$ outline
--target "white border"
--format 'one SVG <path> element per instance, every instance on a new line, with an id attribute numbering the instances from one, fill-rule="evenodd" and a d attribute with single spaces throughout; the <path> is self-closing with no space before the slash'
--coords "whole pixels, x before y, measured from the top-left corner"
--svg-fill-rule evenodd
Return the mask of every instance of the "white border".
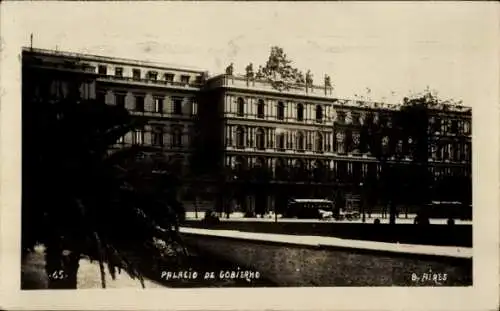
<path id="1" fill-rule="evenodd" d="M 469 288 L 350 288 L 222 289 L 186 290 L 175 289 L 157 290 L 84 290 L 64 292 L 42 291 L 20 291 L 20 185 L 21 181 L 20 168 L 21 142 L 20 111 L 20 46 L 26 44 L 25 31 L 19 28 L 16 18 L 16 11 L 32 9 L 31 3 L 4 2 L 1 8 L 1 94 L 0 124 L 1 128 L 1 207 L 0 227 L 1 233 L 0 307 L 7 309 L 49 309 L 53 310 L 90 309 L 114 310 L 161 309 L 192 310 L 277 309 L 290 310 L 333 309 L 337 310 L 384 309 L 467 310 L 481 310 L 498 309 L 499 215 L 498 181 L 499 145 L 498 107 L 499 101 L 499 30 L 494 31 L 494 35 L 485 36 L 484 40 L 495 40 L 490 51 L 492 70 L 477 78 L 483 80 L 483 101 L 473 108 L 473 120 L 474 232 L 474 286 Z M 486 5 L 498 13 L 498 3 L 477 3 L 473 5 Z M 53 14 L 71 14 L 67 9 Z M 87 5 L 78 4 L 78 10 L 84 9 Z"/>

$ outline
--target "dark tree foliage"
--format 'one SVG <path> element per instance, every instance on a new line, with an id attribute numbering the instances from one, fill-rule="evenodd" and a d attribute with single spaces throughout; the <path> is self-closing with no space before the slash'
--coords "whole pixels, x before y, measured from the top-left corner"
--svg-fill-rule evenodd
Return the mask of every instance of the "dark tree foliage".
<path id="1" fill-rule="evenodd" d="M 379 111 L 378 122 L 374 118 L 373 113 L 369 113 L 361 129 L 361 150 L 370 152 L 379 162 L 381 166 L 381 171 L 379 180 L 367 182 L 371 193 L 378 192 L 382 199 L 383 203 L 389 205 L 390 219 L 391 223 L 395 223 L 396 205 L 400 202 L 419 204 L 425 204 L 429 202 L 432 179 L 429 172 L 428 165 L 429 151 L 434 150 L 440 143 L 440 137 L 430 134 L 429 125 L 432 113 L 446 109 L 446 105 L 439 105 L 440 101 L 429 92 L 422 95 L 404 99 L 399 109 Z"/>
<path id="2" fill-rule="evenodd" d="M 113 278 L 116 270 L 124 269 L 133 277 L 137 277 L 142 281 L 137 254 L 145 254 L 156 251 L 149 246 L 154 237 L 165 240 L 175 240 L 181 210 L 173 194 L 167 191 L 176 187 L 175 179 L 167 173 L 159 173 L 146 161 L 135 161 L 137 155 L 148 150 L 137 146 L 110 152 L 110 148 L 117 140 L 140 124 L 130 116 L 126 109 L 93 101 L 62 100 L 54 103 L 40 102 L 25 104 L 23 115 L 23 179 L 22 202 L 22 246 L 24 254 L 39 243 L 44 245 L 46 250 L 46 266 L 50 288 L 75 288 L 78 262 L 83 254 L 100 262 L 102 287 L 105 287 L 104 266 L 105 261 Z M 54 279 L 54 275 L 65 275 Z"/>

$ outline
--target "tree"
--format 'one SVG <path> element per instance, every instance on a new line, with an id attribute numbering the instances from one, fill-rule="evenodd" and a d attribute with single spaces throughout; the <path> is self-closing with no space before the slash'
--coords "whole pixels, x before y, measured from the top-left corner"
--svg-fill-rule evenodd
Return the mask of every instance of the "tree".
<path id="1" fill-rule="evenodd" d="M 441 143 L 441 136 L 434 135 L 430 130 L 433 116 L 437 113 L 446 111 L 451 106 L 438 98 L 428 90 L 424 93 L 408 98 L 404 98 L 402 105 L 397 109 L 378 111 L 378 122 L 374 118 L 371 112 L 361 128 L 361 140 L 363 151 L 370 151 L 372 155 L 378 159 L 381 170 L 379 184 L 384 204 L 389 204 L 390 222 L 395 224 L 396 205 L 402 198 L 411 195 L 412 202 L 423 205 L 429 201 L 432 180 L 429 171 L 429 153 L 437 149 Z"/>
<path id="2" fill-rule="evenodd" d="M 159 195 L 152 195 L 142 185 L 156 178 L 162 179 L 160 186 L 167 189 L 174 186 L 172 178 L 166 174 L 156 175 L 146 169 L 133 159 L 145 149 L 137 146 L 110 152 L 110 147 L 121 137 L 141 124 L 130 116 L 125 109 L 90 100 L 82 101 L 68 99 L 55 102 L 24 103 L 23 116 L 23 178 L 22 201 L 22 247 L 24 256 L 37 244 L 44 244 L 46 254 L 46 271 L 49 278 L 49 288 L 76 288 L 77 276 L 80 258 L 84 254 L 98 260 L 101 272 L 102 287 L 105 287 L 104 266 L 105 261 L 112 277 L 123 268 L 133 277 L 138 277 L 143 285 L 138 253 L 156 251 L 147 246 L 155 237 L 166 240 L 176 240 L 178 217 L 174 202 Z"/>

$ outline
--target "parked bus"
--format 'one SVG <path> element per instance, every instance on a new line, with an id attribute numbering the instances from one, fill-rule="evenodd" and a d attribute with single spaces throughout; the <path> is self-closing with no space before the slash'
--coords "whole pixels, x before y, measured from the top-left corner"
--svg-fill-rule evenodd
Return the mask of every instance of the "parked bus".
<path id="1" fill-rule="evenodd" d="M 286 212 L 284 216 L 290 218 L 310 218 L 308 219 L 317 218 L 321 219 L 328 217 L 338 217 L 338 211 L 336 211 L 334 202 L 329 200 L 323 199 L 293 199 L 288 202 L 288 204 Z"/>
<path id="2" fill-rule="evenodd" d="M 472 205 L 454 201 L 433 201 L 426 206 L 425 210 L 424 214 L 429 218 L 447 218 L 465 220 L 472 220 Z"/>

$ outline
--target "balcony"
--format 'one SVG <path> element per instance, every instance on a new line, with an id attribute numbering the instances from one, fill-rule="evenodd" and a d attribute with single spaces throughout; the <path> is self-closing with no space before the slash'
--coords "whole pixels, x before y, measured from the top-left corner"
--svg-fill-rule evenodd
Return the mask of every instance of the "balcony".
<path id="1" fill-rule="evenodd" d="M 177 114 L 172 112 L 168 112 L 148 111 L 149 110 L 139 111 L 130 109 L 129 112 L 131 115 L 139 117 L 155 118 L 162 119 L 164 118 L 169 119 L 173 119 L 187 121 L 194 121 L 198 118 L 198 114 L 187 114 L 189 113 L 181 114 Z"/>
<path id="2" fill-rule="evenodd" d="M 97 79 L 99 81 L 106 82 L 110 82 L 122 84 L 133 84 L 143 86 L 163 87 L 168 88 L 172 88 L 182 90 L 198 91 L 202 84 L 194 83 L 186 83 L 175 81 L 162 80 L 146 79 L 130 77 L 126 77 L 111 75 L 99 75 Z"/>

